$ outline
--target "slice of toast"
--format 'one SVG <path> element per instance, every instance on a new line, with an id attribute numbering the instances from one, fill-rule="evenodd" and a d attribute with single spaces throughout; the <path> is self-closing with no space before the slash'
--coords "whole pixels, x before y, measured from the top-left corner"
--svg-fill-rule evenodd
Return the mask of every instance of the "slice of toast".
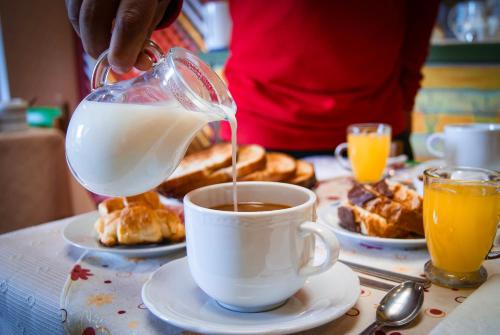
<path id="1" fill-rule="evenodd" d="M 267 157 L 266 152 L 264 148 L 258 145 L 248 145 L 244 146 L 241 146 L 238 150 L 237 162 L 236 167 L 236 174 L 238 178 L 245 176 L 255 171 L 259 170 L 264 169 L 266 165 Z M 224 174 L 230 178 L 228 179 L 232 179 L 232 166 L 228 166 L 228 167 L 217 170 L 212 173 L 211 176 L 212 177 L 217 174 Z"/>
<path id="2" fill-rule="evenodd" d="M 263 147 L 256 145 L 249 145 L 245 146 L 241 146 L 238 150 L 236 169 L 238 180 L 243 176 L 248 174 L 253 171 L 261 169 L 266 166 L 266 155 L 265 150 Z M 165 195 L 180 198 L 192 190 L 205 186 L 232 181 L 232 167 L 228 166 L 209 173 L 190 182 L 178 186 L 172 189 L 167 193 L 165 193 L 166 189 L 160 192 Z"/>
<path id="3" fill-rule="evenodd" d="M 241 177 L 237 180 L 244 181 L 284 181 L 292 178 L 295 174 L 296 169 L 297 165 L 295 160 L 291 156 L 281 153 L 267 153 L 266 156 L 266 164 L 265 168 L 251 173 Z"/>
<path id="4" fill-rule="evenodd" d="M 221 143 L 213 146 L 208 149 L 196 152 L 185 157 L 171 176 L 157 188 L 160 193 L 167 194 L 177 187 L 187 184 L 193 183 L 207 176 L 214 171 L 230 165 L 232 157 L 232 148 L 230 143 Z"/>
<path id="5" fill-rule="evenodd" d="M 314 167 L 312 164 L 303 160 L 296 160 L 296 171 L 294 176 L 285 182 L 309 188 L 314 187 L 317 181 L 316 179 Z"/>
<path id="6" fill-rule="evenodd" d="M 340 222 L 340 226 L 348 230 L 364 234 L 364 235 L 391 238 L 400 238 L 408 236 L 409 232 L 402 229 L 396 223 L 390 222 L 380 215 L 373 213 L 358 206 L 349 204 L 346 204 L 338 208 L 338 215 Z"/>

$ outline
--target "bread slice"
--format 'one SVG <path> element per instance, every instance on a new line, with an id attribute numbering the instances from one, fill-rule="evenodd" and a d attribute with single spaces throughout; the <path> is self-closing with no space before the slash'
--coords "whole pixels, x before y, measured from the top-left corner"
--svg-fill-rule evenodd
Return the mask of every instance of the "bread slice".
<path id="1" fill-rule="evenodd" d="M 256 145 L 249 145 L 247 146 L 241 146 L 238 150 L 237 162 L 236 167 L 236 172 L 238 180 L 242 177 L 256 170 L 263 169 L 266 165 L 266 155 L 265 150 L 263 147 Z M 163 194 L 171 197 L 180 198 L 192 190 L 205 186 L 232 181 L 232 167 L 229 166 L 205 175 L 197 179 L 174 188 L 167 193 L 165 193 L 166 189 L 158 190 Z"/>
<path id="2" fill-rule="evenodd" d="M 257 170 L 265 169 L 267 159 L 266 152 L 264 148 L 258 145 L 247 145 L 245 146 L 241 146 L 238 150 L 237 162 L 236 167 L 236 174 L 238 178 L 245 176 Z M 218 174 L 223 174 L 227 176 L 229 181 L 232 177 L 232 166 L 228 166 L 230 167 L 223 168 L 216 171 L 211 174 L 210 177 L 213 177 Z"/>
<path id="3" fill-rule="evenodd" d="M 244 181 L 284 181 L 292 178 L 295 174 L 296 169 L 297 165 L 295 160 L 291 156 L 281 153 L 267 153 L 266 156 L 266 164 L 265 168 L 251 173 L 238 179 Z"/>
<path id="4" fill-rule="evenodd" d="M 312 164 L 303 160 L 296 160 L 296 171 L 294 176 L 285 182 L 309 188 L 314 187 L 317 181 L 316 179 L 314 167 Z"/>
<path id="5" fill-rule="evenodd" d="M 167 180 L 157 187 L 158 191 L 163 194 L 168 194 L 177 187 L 195 182 L 207 176 L 214 171 L 230 165 L 232 157 L 232 148 L 230 143 L 221 143 L 213 146 L 208 149 L 196 152 L 185 157 L 171 176 Z"/>
<path id="6" fill-rule="evenodd" d="M 390 222 L 381 216 L 373 213 L 358 206 L 349 204 L 346 204 L 338 208 L 338 215 L 340 222 L 340 226 L 348 230 L 364 234 L 364 235 L 391 238 L 401 238 L 409 235 L 408 231 L 403 230 L 395 222 Z"/>

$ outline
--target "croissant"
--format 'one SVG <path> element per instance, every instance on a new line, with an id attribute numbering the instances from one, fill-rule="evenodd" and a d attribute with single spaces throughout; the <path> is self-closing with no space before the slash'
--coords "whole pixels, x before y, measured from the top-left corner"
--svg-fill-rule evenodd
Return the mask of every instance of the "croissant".
<path id="1" fill-rule="evenodd" d="M 135 196 L 122 198 L 111 198 L 104 201 L 99 204 L 98 208 L 100 216 L 95 223 L 95 228 L 99 236 L 100 242 L 106 246 L 143 244 L 148 243 L 158 243 L 165 240 L 175 242 L 179 242 L 185 238 L 185 230 L 184 225 L 177 214 L 167 209 L 160 203 L 158 195 L 154 192 L 149 192 Z"/>

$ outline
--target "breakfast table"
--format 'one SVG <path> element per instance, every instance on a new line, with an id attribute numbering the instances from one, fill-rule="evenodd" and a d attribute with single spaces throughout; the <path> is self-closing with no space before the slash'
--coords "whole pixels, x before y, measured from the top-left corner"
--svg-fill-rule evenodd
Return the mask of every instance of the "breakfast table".
<path id="1" fill-rule="evenodd" d="M 159 257 L 150 258 L 128 257 L 82 250 L 69 245 L 62 239 L 62 232 L 70 222 L 92 217 L 96 213 L 88 213 L 0 235 L 0 334 L 109 334 L 191 334 L 191 331 L 179 328 L 154 316 L 145 305 L 141 298 L 141 287 L 156 270 L 167 263 L 185 256 L 185 249 L 180 249 Z M 458 307 L 466 302 L 473 289 L 450 289 L 433 285 L 425 289 L 425 297 L 422 309 L 415 321 L 404 327 L 380 330 L 376 334 L 449 334 L 456 333 L 457 319 L 450 317 Z M 425 262 L 430 259 L 426 248 L 390 248 L 341 239 L 340 259 L 417 277 L 422 277 Z M 311 329 L 303 329 L 300 334 L 357 334 L 375 320 L 375 312 L 379 302 L 386 292 L 371 287 L 361 286 L 360 296 L 355 305 L 335 320 Z M 333 178 L 347 175 L 331 157 L 312 157 L 320 184 Z M 499 283 L 500 261 L 491 260 L 483 263 L 490 277 L 485 285 Z M 488 299 L 484 299 L 484 308 L 476 310 L 478 320 L 493 315 L 500 321 L 499 304 L 489 305 Z M 488 285 L 495 291 L 490 291 L 489 296 L 500 296 L 499 285 Z M 319 243 L 315 248 L 319 258 L 325 251 Z"/>

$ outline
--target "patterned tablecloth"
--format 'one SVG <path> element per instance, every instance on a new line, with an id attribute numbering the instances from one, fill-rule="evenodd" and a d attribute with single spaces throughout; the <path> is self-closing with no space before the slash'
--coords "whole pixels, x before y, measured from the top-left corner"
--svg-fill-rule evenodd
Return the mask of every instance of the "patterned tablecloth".
<path id="1" fill-rule="evenodd" d="M 0 334 L 62 334 L 66 331 L 72 334 L 182 334 L 187 332 L 159 320 L 146 309 L 140 297 L 141 286 L 152 272 L 166 262 L 185 255 L 184 251 L 164 257 L 150 259 L 124 258 L 107 254 L 87 253 L 64 244 L 60 233 L 72 217 L 0 236 Z M 422 275 L 423 266 L 429 257 L 425 249 L 412 250 L 385 249 L 367 245 L 363 246 L 344 240 L 340 258 L 346 260 L 417 276 Z M 387 334 L 426 334 L 464 301 L 474 290 L 454 290 L 433 286 L 426 291 L 423 309 L 416 321 L 406 328 L 394 330 L 385 330 Z M 303 334 L 356 334 L 373 321 L 376 307 L 384 292 L 362 286 L 361 295 L 356 305 L 341 318 L 315 329 L 303 332 Z M 500 273 L 500 261 L 487 261 L 484 265 L 490 274 Z M 320 246 L 316 252 L 323 252 Z"/>

